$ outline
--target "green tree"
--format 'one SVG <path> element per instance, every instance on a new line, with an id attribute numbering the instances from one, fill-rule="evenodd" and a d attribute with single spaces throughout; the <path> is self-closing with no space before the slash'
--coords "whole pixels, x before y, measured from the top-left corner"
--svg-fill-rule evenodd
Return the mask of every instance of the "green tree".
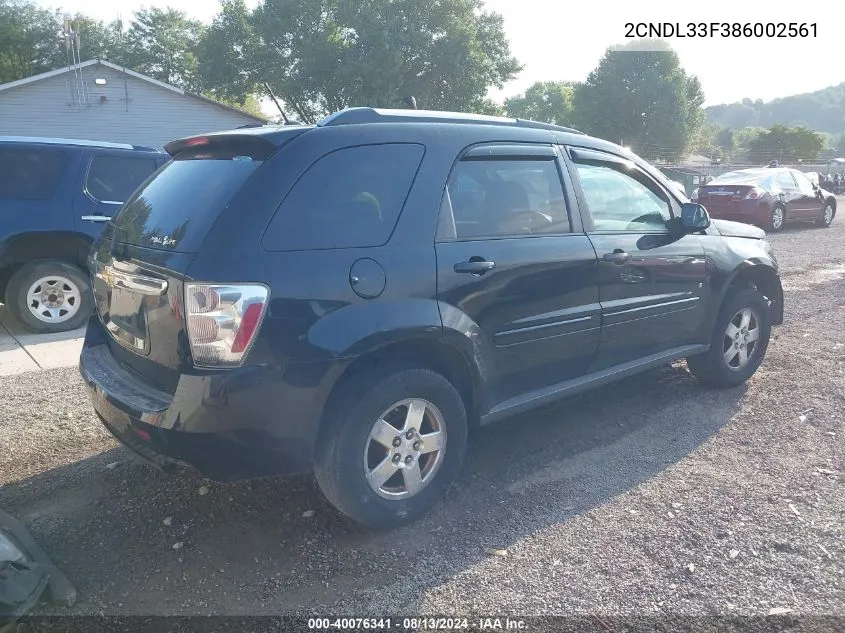
<path id="1" fill-rule="evenodd" d="M 510 53 L 500 15 L 484 10 L 481 0 L 362 0 L 356 3 L 345 0 L 262 0 L 253 12 L 240 0 L 224 0 L 223 7 L 200 45 L 200 73 L 202 84 L 230 98 L 242 98 L 245 94 L 259 92 L 258 86 L 266 81 L 296 119 L 309 123 L 329 112 L 352 106 L 402 107 L 404 98 L 413 95 L 421 109 L 490 110 L 496 107 L 484 97 L 491 86 L 500 87 L 521 69 Z"/>
<path id="2" fill-rule="evenodd" d="M 245 112 L 259 118 L 267 120 L 271 118 L 268 114 L 263 111 L 260 101 L 256 95 L 252 94 L 248 94 L 241 100 L 228 98 L 216 94 L 212 91 L 207 91 L 201 95 L 222 104 Z"/>
<path id="3" fill-rule="evenodd" d="M 194 89 L 197 85 L 197 58 L 196 49 L 203 32 L 203 25 L 198 21 L 189 19 L 184 12 L 169 8 L 164 9 L 154 8 L 137 10 L 126 35 L 126 65 L 134 70 L 164 82 L 188 89 Z"/>
<path id="4" fill-rule="evenodd" d="M 105 23 L 82 14 L 64 15 L 59 12 L 41 8 L 33 3 L 19 0 L 0 0 L 0 83 L 12 81 L 69 65 L 75 61 L 84 61 L 96 58 L 117 59 L 121 30 L 119 22 Z M 64 21 L 69 22 L 71 29 L 79 35 L 79 57 L 72 57 L 67 47 L 63 32 Z"/>
<path id="5" fill-rule="evenodd" d="M 0 0 L 0 83 L 12 81 L 51 70 L 67 63 L 60 37 L 62 26 L 62 17 L 59 12 L 44 9 L 31 2 L 15 0 Z"/>
<path id="6" fill-rule="evenodd" d="M 215 97 L 237 103 L 255 90 L 257 85 L 265 81 L 258 66 L 258 51 L 260 43 L 252 27 L 252 15 L 243 0 L 222 0 L 221 9 L 197 45 L 198 65 L 198 79 L 202 88 L 213 93 Z"/>
<path id="7" fill-rule="evenodd" d="M 122 24 L 118 21 L 107 23 L 78 13 L 72 16 L 66 16 L 69 24 L 79 37 L 79 49 L 80 61 L 92 59 L 105 59 L 117 62 L 122 60 L 120 52 L 122 35 Z M 59 44 L 62 51 L 67 51 L 63 41 Z"/>
<path id="8" fill-rule="evenodd" d="M 716 144 L 727 152 L 735 148 L 734 132 L 729 128 L 721 128 L 716 135 Z"/>
<path id="9" fill-rule="evenodd" d="M 537 82 L 528 88 L 524 94 L 505 99 L 505 110 L 508 116 L 533 120 L 560 125 L 570 125 L 572 121 L 574 82 L 562 82 L 548 81 L 546 82 Z"/>
<path id="10" fill-rule="evenodd" d="M 590 73 L 586 82 L 576 88 L 574 96 L 574 122 L 582 131 L 616 142 L 623 141 L 643 156 L 653 159 L 679 160 L 695 145 L 704 119 L 703 105 L 704 97 L 699 80 L 682 70 L 677 54 L 663 43 L 635 41 L 628 45 L 608 49 L 595 70 Z"/>
<path id="11" fill-rule="evenodd" d="M 736 147 L 742 149 L 747 150 L 756 138 L 765 131 L 763 128 L 753 127 L 744 127 L 734 131 L 734 142 Z"/>
<path id="12" fill-rule="evenodd" d="M 824 140 L 821 135 L 803 126 L 791 128 L 781 125 L 774 125 L 767 131 L 761 134 L 751 141 L 749 145 L 749 158 L 756 162 L 775 160 L 786 162 L 794 162 L 798 160 L 812 160 L 816 159 L 824 146 Z"/>

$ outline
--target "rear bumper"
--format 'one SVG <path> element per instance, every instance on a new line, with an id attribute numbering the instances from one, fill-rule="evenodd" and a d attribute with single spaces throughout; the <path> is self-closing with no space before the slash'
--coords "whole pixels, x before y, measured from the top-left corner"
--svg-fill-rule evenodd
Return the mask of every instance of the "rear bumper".
<path id="1" fill-rule="evenodd" d="M 281 370 L 264 367 L 246 367 L 208 375 L 181 375 L 174 393 L 168 393 L 122 365 L 111 352 L 105 331 L 96 316 L 90 320 L 78 367 L 88 389 L 95 412 L 106 427 L 120 442 L 147 461 L 168 472 L 186 466 L 193 467 L 209 478 L 226 481 L 250 477 L 300 474 L 310 471 L 319 417 L 313 414 L 317 389 L 294 389 L 286 383 Z"/>

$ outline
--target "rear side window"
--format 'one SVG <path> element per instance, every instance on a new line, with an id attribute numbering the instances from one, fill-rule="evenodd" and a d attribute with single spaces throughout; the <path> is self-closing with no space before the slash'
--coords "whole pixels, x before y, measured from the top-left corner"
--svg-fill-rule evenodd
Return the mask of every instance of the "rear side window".
<path id="1" fill-rule="evenodd" d="M 105 203 L 124 203 L 131 195 L 157 168 L 154 159 L 146 158 L 105 155 L 94 156 L 91 162 L 86 176 L 85 189 L 94 200 Z"/>
<path id="2" fill-rule="evenodd" d="M 53 150 L 34 150 L 10 148 L 0 148 L 0 198 L 7 199 L 36 200 L 45 200 L 51 198 L 57 189 L 67 163 L 67 156 L 64 152 Z"/>
<path id="3" fill-rule="evenodd" d="M 196 252 L 222 210 L 263 162 L 248 155 L 232 155 L 228 153 L 180 153 L 132 196 L 116 216 L 115 223 L 118 241 L 139 246 L 184 252 Z"/>
<path id="4" fill-rule="evenodd" d="M 560 177 L 554 160 L 525 159 L 519 160 L 496 160 L 482 159 L 462 160 L 456 166 L 448 183 L 444 204 L 451 204 L 451 214 L 454 220 L 454 229 L 439 232 L 439 240 L 466 240 L 546 234 L 544 235 L 570 233 L 570 223 Z M 441 217 L 450 215 L 448 208 L 441 208 Z"/>
<path id="5" fill-rule="evenodd" d="M 273 218 L 263 239 L 263 248 L 272 251 L 312 250 L 378 246 L 387 242 L 396 224 L 424 154 L 424 146 L 416 144 L 382 144 L 344 148 L 326 155 L 311 166 L 292 188 Z"/>

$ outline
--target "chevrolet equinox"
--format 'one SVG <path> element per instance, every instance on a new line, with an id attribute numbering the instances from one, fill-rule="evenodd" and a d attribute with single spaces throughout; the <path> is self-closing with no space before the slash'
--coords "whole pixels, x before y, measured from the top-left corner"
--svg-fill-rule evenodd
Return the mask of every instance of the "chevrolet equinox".
<path id="1" fill-rule="evenodd" d="M 370 526 L 393 526 L 416 518 L 433 506 L 461 470 L 470 429 L 682 358 L 702 384 L 727 388 L 747 381 L 764 359 L 772 326 L 783 322 L 783 295 L 775 258 L 761 228 L 711 219 L 703 206 L 686 201 L 661 173 L 624 148 L 566 128 L 524 120 L 438 112 L 351 108 L 329 116 L 316 125 L 248 128 L 173 141 L 165 148 L 172 158 L 134 192 L 93 245 L 88 261 L 97 311 L 88 326 L 79 366 L 99 418 L 124 445 L 165 470 L 187 465 L 216 480 L 313 473 L 328 500 L 351 519 Z"/>

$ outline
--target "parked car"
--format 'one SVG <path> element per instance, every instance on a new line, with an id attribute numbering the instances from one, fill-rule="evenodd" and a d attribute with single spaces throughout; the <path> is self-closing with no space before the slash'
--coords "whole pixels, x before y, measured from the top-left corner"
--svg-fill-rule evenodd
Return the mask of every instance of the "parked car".
<path id="1" fill-rule="evenodd" d="M 127 446 L 167 471 L 184 463 L 217 480 L 313 472 L 328 499 L 346 515 L 366 525 L 390 526 L 417 518 L 439 499 L 461 468 L 470 429 L 681 358 L 703 383 L 723 387 L 741 384 L 755 372 L 766 352 L 771 327 L 783 321 L 783 295 L 775 260 L 760 228 L 712 220 L 702 206 L 680 200 L 663 174 L 616 145 L 560 127 L 520 120 L 435 112 L 354 108 L 330 116 L 314 126 L 248 128 L 176 141 L 165 147 L 174 159 L 133 195 L 95 244 L 89 262 L 98 309 L 88 326 L 79 367 L 104 426 Z"/>
<path id="2" fill-rule="evenodd" d="M 79 140 L 17 137 L 0 137 L 0 263 L 0 298 L 23 326 L 34 332 L 59 332 L 82 327 L 93 312 L 93 299 L 86 269 L 86 257 L 94 238 L 100 234 L 104 224 L 137 187 L 170 158 L 167 154 L 150 148 L 121 144 Z"/>
<path id="3" fill-rule="evenodd" d="M 706 185 L 698 188 L 692 195 L 692 199 L 706 207 L 711 217 L 749 223 L 775 231 L 781 230 L 788 222 L 813 222 L 820 227 L 829 227 L 836 215 L 837 203 L 833 194 L 822 189 L 801 171 L 787 168 L 760 168 L 739 170 L 722 174 Z"/>

